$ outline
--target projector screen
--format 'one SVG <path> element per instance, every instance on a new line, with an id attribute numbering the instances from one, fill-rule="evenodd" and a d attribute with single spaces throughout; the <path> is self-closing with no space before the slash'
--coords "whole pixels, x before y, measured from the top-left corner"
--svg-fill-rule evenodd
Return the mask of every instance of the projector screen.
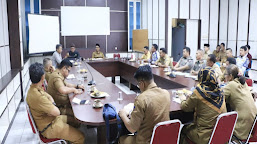
<path id="1" fill-rule="evenodd" d="M 61 30 L 62 36 L 70 36 L 89 35 L 110 35 L 110 8 L 108 7 L 84 7 L 66 6 L 62 6 L 61 9 Z"/>
<path id="2" fill-rule="evenodd" d="M 56 50 L 56 44 L 59 44 L 60 42 L 59 33 L 60 35 L 59 22 L 59 17 L 55 16 L 48 16 L 42 15 L 28 14 L 29 34 L 29 54 L 42 53 L 54 51 Z"/>

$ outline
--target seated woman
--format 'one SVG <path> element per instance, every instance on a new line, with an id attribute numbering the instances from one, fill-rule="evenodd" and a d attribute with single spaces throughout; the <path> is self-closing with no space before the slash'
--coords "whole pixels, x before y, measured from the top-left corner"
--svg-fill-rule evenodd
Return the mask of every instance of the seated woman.
<path id="1" fill-rule="evenodd" d="M 187 100 L 185 96 L 180 96 L 181 102 L 181 109 L 186 112 L 191 112 L 195 111 L 195 115 L 194 122 L 191 124 L 183 127 L 182 132 L 180 143 L 186 143 L 185 137 L 189 138 L 189 139 L 195 143 L 200 144 L 207 144 L 209 140 L 218 116 L 222 113 L 226 113 L 226 109 L 225 98 L 219 86 L 216 78 L 215 73 L 210 67 L 206 67 L 206 68 L 200 70 L 198 74 L 198 77 L 199 83 L 193 93 Z"/>
<path id="2" fill-rule="evenodd" d="M 255 117 L 257 113 L 257 110 L 252 96 L 250 90 L 248 86 L 245 82 L 245 78 L 242 76 L 238 76 L 239 70 L 239 69 L 236 65 L 232 64 L 226 68 L 225 78 L 228 83 L 224 88 L 224 93 L 226 100 L 226 102 L 230 105 L 231 109 L 238 112 L 238 118 L 234 131 L 234 135 L 239 139 L 247 139 L 247 137 L 249 133 Z"/>

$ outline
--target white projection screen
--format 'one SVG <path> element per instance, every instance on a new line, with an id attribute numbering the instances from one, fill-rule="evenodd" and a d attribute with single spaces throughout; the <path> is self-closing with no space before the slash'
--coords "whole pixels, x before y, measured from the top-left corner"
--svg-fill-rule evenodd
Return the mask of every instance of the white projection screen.
<path id="1" fill-rule="evenodd" d="M 61 9 L 61 30 L 62 36 L 70 36 L 89 35 L 110 35 L 110 8 L 108 7 L 88 7 L 68 6 L 62 6 Z"/>
<path id="2" fill-rule="evenodd" d="M 42 15 L 28 14 L 29 34 L 29 54 L 42 53 L 55 51 L 56 49 L 56 44 L 59 44 L 60 42 L 60 38 L 59 17 L 57 16 L 50 16 Z"/>

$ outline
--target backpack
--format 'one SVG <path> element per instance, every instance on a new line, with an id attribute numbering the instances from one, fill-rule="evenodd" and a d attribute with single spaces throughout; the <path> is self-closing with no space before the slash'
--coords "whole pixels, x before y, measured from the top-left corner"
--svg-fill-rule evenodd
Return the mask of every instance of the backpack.
<path id="1" fill-rule="evenodd" d="M 107 104 L 104 105 L 103 110 L 103 116 L 105 120 L 106 129 L 106 133 L 107 139 L 109 144 L 115 144 L 118 140 L 120 136 L 125 135 L 130 133 L 126 128 L 124 124 L 116 111 L 115 107 L 112 105 L 107 103 Z M 110 129 L 110 125 L 109 121 L 113 119 L 117 118 L 115 119 L 117 119 L 117 130 L 116 128 L 117 133 L 115 138 L 111 138 L 110 131 L 111 133 Z"/>

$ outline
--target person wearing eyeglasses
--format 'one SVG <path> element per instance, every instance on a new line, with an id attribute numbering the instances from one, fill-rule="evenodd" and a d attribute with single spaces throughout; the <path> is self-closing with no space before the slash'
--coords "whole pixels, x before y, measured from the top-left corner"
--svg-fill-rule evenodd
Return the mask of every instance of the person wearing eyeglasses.
<path id="1" fill-rule="evenodd" d="M 68 76 L 72 66 L 72 64 L 69 60 L 65 59 L 60 63 L 60 64 L 58 67 L 50 76 L 48 84 L 47 92 L 52 96 L 56 103 L 56 106 L 59 108 L 62 115 L 67 115 L 72 117 L 74 116 L 69 99 L 68 94 L 72 93 L 77 94 L 81 94 L 84 87 L 83 85 L 77 85 L 66 82 L 65 80 Z"/>

